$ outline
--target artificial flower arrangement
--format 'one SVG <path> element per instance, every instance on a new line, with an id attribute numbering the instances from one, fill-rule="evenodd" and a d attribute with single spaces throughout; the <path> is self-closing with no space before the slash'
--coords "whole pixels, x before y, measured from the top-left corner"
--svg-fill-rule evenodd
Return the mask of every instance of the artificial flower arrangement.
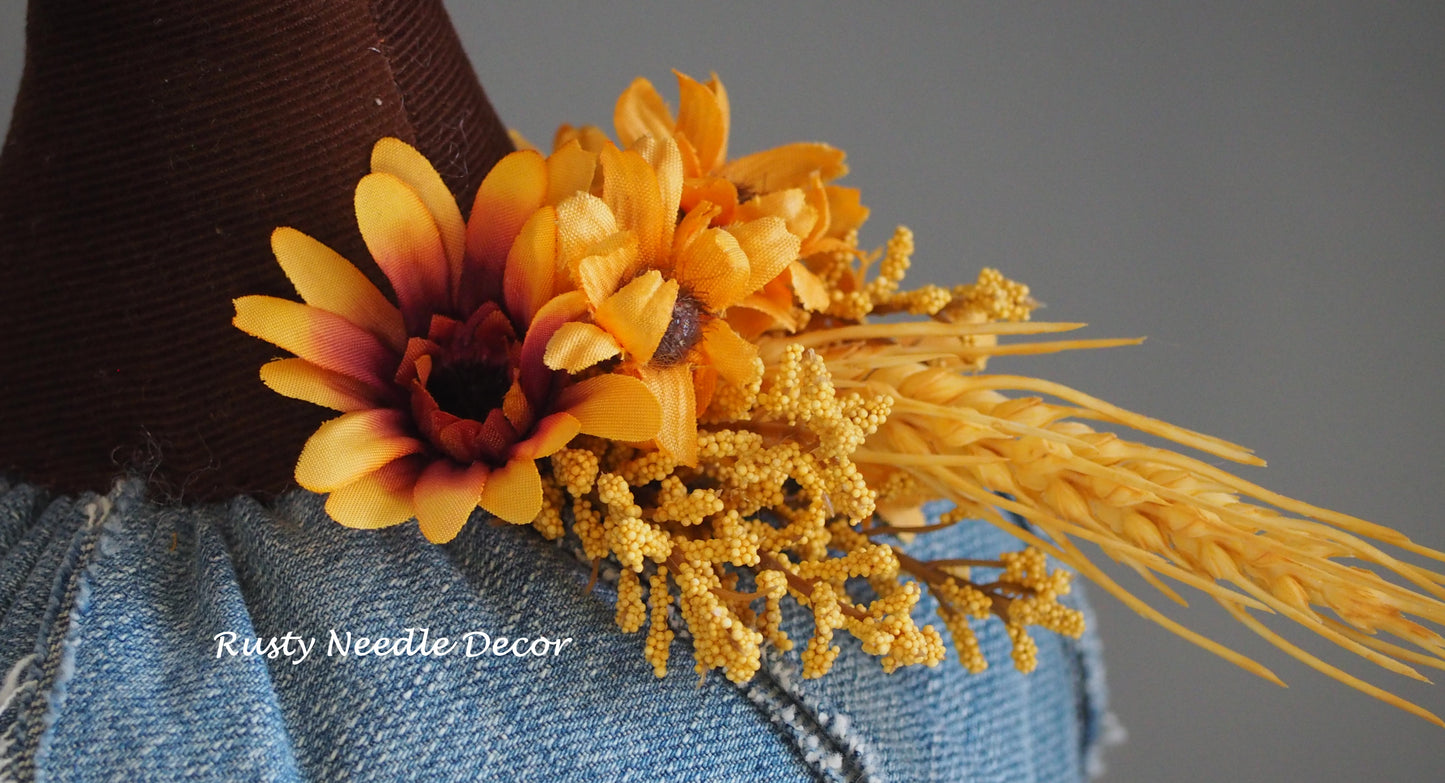
<path id="1" fill-rule="evenodd" d="M 666 675 L 675 638 L 667 614 L 675 603 L 691 637 L 695 670 L 745 682 L 758 670 L 765 644 L 786 652 L 796 644 L 780 627 L 783 600 L 808 608 L 815 630 L 800 654 L 805 676 L 824 676 L 840 652 L 834 633 L 849 632 L 887 669 L 940 663 L 946 656 L 943 633 L 911 615 L 924 589 L 937 600 L 938 618 L 967 670 L 985 669 L 974 626 L 1002 621 L 1020 671 L 1037 664 L 1030 628 L 1078 636 L 1083 616 L 1061 602 L 1073 572 L 1083 574 L 1148 618 L 1268 680 L 1280 682 L 1267 668 L 1180 625 L 1113 582 L 1078 546 L 1090 542 L 1176 602 L 1184 601 L 1161 577 L 1199 589 L 1253 631 L 1301 661 L 1357 689 L 1445 727 L 1438 716 L 1342 671 L 1277 635 L 1250 612 L 1277 613 L 1390 671 L 1424 680 L 1414 666 L 1445 668 L 1445 640 L 1428 625 L 1445 623 L 1445 576 L 1388 554 L 1375 541 L 1436 561 L 1445 557 L 1388 528 L 1284 497 L 1190 456 L 1094 429 L 1091 421 L 1126 428 L 1240 464 L 1263 464 L 1245 448 L 1127 411 L 1046 379 L 986 373 L 989 357 L 1127 345 L 1138 340 L 1043 339 L 1083 324 L 1034 322 L 1028 288 L 986 268 L 971 285 L 903 287 L 913 239 L 900 227 L 882 251 L 860 249 L 858 233 L 868 214 L 858 191 L 834 183 L 847 172 L 843 152 L 822 143 L 798 143 L 730 159 L 730 106 L 722 82 L 679 75 L 678 114 L 644 78 L 630 85 L 615 105 L 615 140 L 596 127 L 561 127 L 547 156 L 523 141 L 486 176 L 466 218 L 428 160 L 396 138 L 379 140 L 354 198 L 361 237 L 395 292 L 394 304 L 351 263 L 296 229 L 280 228 L 272 236 L 273 251 L 304 303 L 256 295 L 236 300 L 235 326 L 296 355 L 266 363 L 260 377 L 272 390 L 341 412 L 318 429 L 300 453 L 295 480 L 327 497 L 326 510 L 339 524 L 369 530 L 415 520 L 429 541 L 449 542 L 478 509 L 556 540 L 571 533 L 594 564 L 611 557 L 621 566 L 615 621 L 626 632 L 648 628 L 644 655 L 658 676 Z M 906 538 L 979 519 L 1019 537 L 1022 548 L 990 559 L 917 560 L 907 555 Z M 951 509 L 931 521 L 921 510 L 929 501 L 947 501 Z"/>

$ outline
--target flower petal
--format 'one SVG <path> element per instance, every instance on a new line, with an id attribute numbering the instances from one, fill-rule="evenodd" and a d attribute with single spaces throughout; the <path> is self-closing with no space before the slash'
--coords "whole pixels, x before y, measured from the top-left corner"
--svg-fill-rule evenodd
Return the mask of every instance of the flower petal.
<path id="1" fill-rule="evenodd" d="M 390 409 L 373 409 L 347 413 L 323 423 L 304 446 L 296 467 L 295 478 L 302 487 L 314 492 L 330 492 L 351 483 L 397 458 L 420 451 L 423 445 L 406 431 L 407 416 L 401 411 Z"/>
<path id="2" fill-rule="evenodd" d="M 693 380 L 695 399 L 695 409 L 701 413 L 707 410 L 713 398 L 718 382 L 718 372 L 713 366 L 699 365 L 694 368 L 693 375 Z"/>
<path id="3" fill-rule="evenodd" d="M 542 490 L 540 477 L 535 461 L 528 459 L 513 459 L 491 474 L 482 492 L 480 504 L 486 511 L 507 522 L 514 524 L 529 524 L 537 517 L 542 505 Z"/>
<path id="4" fill-rule="evenodd" d="M 474 440 L 470 445 L 473 458 L 482 458 L 494 463 L 501 461 L 518 438 L 518 433 L 501 409 L 492 409 L 482 423 L 481 428 L 475 432 Z"/>
<path id="5" fill-rule="evenodd" d="M 546 349 L 552 337 L 565 323 L 576 321 L 587 313 L 587 300 L 580 291 L 571 291 L 553 298 L 541 307 L 527 329 L 518 361 L 519 376 L 517 380 L 535 410 L 549 398 L 554 372 L 545 365 Z"/>
<path id="6" fill-rule="evenodd" d="M 571 272 L 581 258 L 591 254 L 598 243 L 618 233 L 618 223 L 611 210 L 603 200 L 588 193 L 579 193 L 559 203 L 557 207 L 558 235 L 558 265 Z"/>
<path id="7" fill-rule="evenodd" d="M 400 313 L 359 269 L 326 245 L 292 228 L 283 227 L 275 230 L 271 237 L 271 247 L 281 267 L 304 301 L 308 304 L 336 314 L 373 333 L 399 353 L 407 339 Z"/>
<path id="8" fill-rule="evenodd" d="M 651 270 L 635 278 L 602 303 L 593 314 L 594 321 L 612 335 L 635 360 L 645 363 L 650 360 L 670 323 L 679 288 L 678 281 L 665 279 L 658 270 Z"/>
<path id="9" fill-rule="evenodd" d="M 563 448 L 580 432 L 581 426 L 580 421 L 568 412 L 560 412 L 547 416 L 538 422 L 531 437 L 517 443 L 512 447 L 510 459 L 522 459 L 533 460 L 552 455 Z"/>
<path id="10" fill-rule="evenodd" d="M 436 222 L 421 197 L 401 180 L 391 174 L 375 173 L 365 176 L 358 184 L 355 195 L 355 208 L 360 231 L 370 252 L 395 289 L 409 335 L 423 333 L 432 313 L 449 310 L 451 306 L 451 270 Z"/>
<path id="11" fill-rule="evenodd" d="M 641 366 L 637 368 L 641 380 L 656 399 L 661 411 L 661 425 L 655 438 L 659 447 L 683 465 L 692 466 L 697 464 L 696 399 L 692 379 L 692 369 L 686 365 L 681 364 L 663 368 Z"/>
<path id="12" fill-rule="evenodd" d="M 749 258 L 729 229 L 712 228 L 704 231 L 677 255 L 673 272 L 681 286 L 700 301 L 708 311 L 719 313 L 742 298 L 746 294 L 750 277 Z"/>
<path id="13" fill-rule="evenodd" d="M 502 411 L 507 420 L 517 432 L 529 431 L 534 421 L 534 412 L 531 404 L 527 399 L 520 383 L 515 380 L 503 397 Z"/>
<path id="14" fill-rule="evenodd" d="M 708 359 L 708 364 L 717 370 L 724 379 L 735 385 L 745 387 L 756 378 L 757 366 L 754 360 L 758 355 L 757 346 L 741 337 L 722 319 L 711 319 L 704 324 L 703 331 L 702 348 Z"/>
<path id="15" fill-rule="evenodd" d="M 775 191 L 806 186 L 816 173 L 824 182 L 839 177 L 847 172 L 843 151 L 821 143 L 794 143 L 755 153 L 729 162 L 718 172 L 751 194 L 762 194 Z"/>
<path id="16" fill-rule="evenodd" d="M 860 227 L 866 220 L 869 214 L 869 209 L 861 203 L 861 193 L 860 189 L 830 185 L 825 188 L 828 197 L 829 211 L 829 223 L 828 236 L 842 238 L 851 231 Z"/>
<path id="17" fill-rule="evenodd" d="M 803 249 L 811 249 L 826 239 L 830 222 L 830 206 L 827 190 L 819 178 L 815 176 L 810 187 L 806 191 L 806 199 L 809 209 L 814 214 L 814 226 L 809 230 L 803 230 L 805 227 L 800 220 L 797 225 L 790 223 L 788 227 L 790 231 L 801 238 Z M 799 250 L 800 255 L 808 250 Z"/>
<path id="18" fill-rule="evenodd" d="M 666 225 L 675 222 L 677 212 L 665 213 L 662 203 L 657 174 L 647 160 L 638 152 L 610 147 L 603 150 L 600 157 L 603 175 L 603 200 L 615 217 L 619 226 L 634 233 L 637 239 L 640 258 L 644 266 L 651 266 L 666 246 L 661 243 Z"/>
<path id="19" fill-rule="evenodd" d="M 778 276 L 789 264 L 798 259 L 800 239 L 790 232 L 781 218 L 769 217 L 729 227 L 730 231 L 748 258 L 750 273 L 744 294 L 755 292 Z"/>
<path id="20" fill-rule="evenodd" d="M 795 261 L 788 266 L 789 278 L 793 289 L 797 295 L 798 299 L 807 310 L 818 312 L 825 310 L 830 301 L 829 290 L 821 279 L 800 262 Z"/>
<path id="21" fill-rule="evenodd" d="M 625 375 L 610 373 L 593 377 L 567 387 L 558 396 L 555 407 L 577 418 L 582 434 L 629 442 L 641 442 L 655 438 L 662 423 L 662 410 L 653 395 L 642 381 Z"/>
<path id="22" fill-rule="evenodd" d="M 403 523 L 415 516 L 413 504 L 413 489 L 423 463 L 421 455 L 409 455 L 395 460 L 332 492 L 325 503 L 325 509 L 332 519 L 347 527 L 359 529 L 377 529 Z"/>
<path id="23" fill-rule="evenodd" d="M 600 362 L 618 355 L 621 351 L 621 346 L 611 334 L 596 325 L 583 322 L 571 322 L 563 325 L 553 336 L 547 345 L 544 361 L 549 368 L 575 374 Z"/>
<path id="24" fill-rule="evenodd" d="M 694 214 L 705 204 L 714 205 L 719 210 L 714 214 L 717 224 L 724 225 L 734 222 L 738 203 L 738 196 L 736 188 L 731 182 L 721 177 L 705 177 L 686 180 L 679 207 L 689 217 Z M 675 233 L 674 240 L 674 248 L 680 244 Z M 681 231 L 681 226 L 676 230 Z"/>
<path id="25" fill-rule="evenodd" d="M 673 138 L 677 145 L 682 163 L 685 177 L 700 177 L 708 173 L 699 165 L 697 154 L 686 136 L 674 135 Z"/>
<path id="26" fill-rule="evenodd" d="M 261 367 L 260 376 L 265 385 L 280 394 L 344 412 L 380 407 L 383 402 L 392 402 L 372 386 L 343 374 L 323 369 L 301 358 L 289 358 L 269 362 Z"/>
<path id="27" fill-rule="evenodd" d="M 396 385 L 404 387 L 409 386 L 412 380 L 419 378 L 424 387 L 431 368 L 432 357 L 440 353 L 440 346 L 428 339 L 420 337 L 412 337 L 408 341 L 405 351 L 398 363 L 393 378 Z M 418 371 L 418 363 L 425 363 L 425 371 Z"/>
<path id="28" fill-rule="evenodd" d="M 606 133 L 596 126 L 590 125 L 575 127 L 563 123 L 554 134 L 553 149 L 558 151 L 575 140 L 583 150 L 596 154 L 600 152 L 603 148 L 613 143 Z"/>
<path id="29" fill-rule="evenodd" d="M 595 307 L 600 305 L 626 282 L 631 280 L 642 270 L 635 235 L 629 231 L 622 231 L 594 245 L 592 253 L 578 260 L 573 275 L 578 286 L 587 296 L 589 304 Z"/>
<path id="30" fill-rule="evenodd" d="M 451 290 L 455 290 L 460 281 L 465 243 L 465 225 L 456 199 L 433 166 L 420 152 L 399 139 L 388 137 L 378 141 L 373 148 L 370 164 L 373 172 L 390 174 L 398 178 L 418 194 L 428 209 L 438 227 L 449 264 Z"/>
<path id="31" fill-rule="evenodd" d="M 614 108 L 614 122 L 619 140 L 625 146 L 629 146 L 642 136 L 661 138 L 672 136 L 674 121 L 666 104 L 653 85 L 647 79 L 639 77 L 632 82 L 619 98 Z"/>
<path id="32" fill-rule="evenodd" d="M 489 477 L 489 470 L 484 464 L 476 463 L 463 467 L 444 459 L 429 464 L 417 479 L 413 493 L 413 501 L 420 530 L 431 543 L 446 543 L 454 538 L 476 509 Z"/>
<path id="33" fill-rule="evenodd" d="M 737 307 L 748 308 L 765 313 L 789 330 L 795 328 L 796 316 L 793 293 L 784 280 L 776 279 L 767 284 L 760 290 L 744 298 Z M 739 333 L 745 335 L 749 334 L 747 330 L 738 329 Z M 732 321 L 733 310 L 729 310 L 728 317 Z"/>
<path id="34" fill-rule="evenodd" d="M 392 372 L 390 365 L 396 361 L 396 354 L 369 332 L 338 315 L 306 304 L 272 297 L 254 295 L 234 299 L 236 314 L 233 324 L 242 331 L 269 342 L 302 358 L 323 369 L 337 372 L 364 382 L 381 392 L 387 387 L 384 381 Z"/>
<path id="35" fill-rule="evenodd" d="M 661 204 L 661 229 L 657 242 L 657 253 L 665 254 L 672 242 L 673 230 L 679 208 L 684 179 L 684 168 L 678 145 L 675 139 L 671 136 L 660 139 L 644 138 L 637 141 L 632 149 L 644 159 L 652 168 L 656 178 L 658 196 Z"/>
<path id="36" fill-rule="evenodd" d="M 756 294 L 745 299 L 742 303 L 729 309 L 726 319 L 732 329 L 745 337 L 754 339 L 770 329 L 781 328 L 787 331 L 795 331 L 799 325 L 789 312 L 779 315 L 768 314 L 755 308 L 755 303 L 762 295 Z"/>
<path id="37" fill-rule="evenodd" d="M 547 195 L 547 166 L 543 157 L 533 150 L 510 153 L 496 164 L 483 181 L 476 195 L 467 223 L 465 260 L 458 305 L 464 311 L 474 310 L 481 302 L 500 299 L 504 270 L 508 254 L 523 225 L 544 202 Z"/>
<path id="38" fill-rule="evenodd" d="M 514 129 L 508 129 L 508 137 L 513 146 L 516 150 L 538 150 L 539 148 L 521 133 Z"/>
<path id="39" fill-rule="evenodd" d="M 701 203 L 695 207 L 689 208 L 679 222 L 674 233 L 673 248 L 673 254 L 676 258 L 699 236 L 710 227 L 713 222 L 721 222 L 723 207 L 713 203 Z"/>
<path id="40" fill-rule="evenodd" d="M 547 168 L 548 186 L 545 204 L 555 206 L 577 192 L 590 192 L 596 171 L 597 161 L 597 154 L 582 148 L 581 144 L 574 140 L 563 145 L 547 158 Z"/>
<path id="41" fill-rule="evenodd" d="M 640 263 L 634 233 L 622 230 L 594 246 L 594 252 L 578 261 L 573 275 L 579 288 L 586 294 L 589 303 L 594 307 L 599 306 L 625 283 L 636 277 L 643 269 Z"/>
<path id="42" fill-rule="evenodd" d="M 462 418 L 436 408 L 427 417 L 427 426 L 423 427 L 424 436 L 452 460 L 462 464 L 469 464 L 482 458 L 482 449 L 479 443 L 484 424 L 475 420 Z"/>
<path id="43" fill-rule="evenodd" d="M 800 188 L 791 188 L 754 197 L 738 208 L 735 213 L 735 221 L 740 222 L 750 221 L 770 216 L 777 217 L 784 220 L 789 231 L 802 239 L 826 229 L 826 225 L 820 225 L 820 213 L 810 205 L 808 195 Z M 826 214 L 826 207 L 822 212 Z"/>
<path id="44" fill-rule="evenodd" d="M 676 125 L 677 132 L 687 137 L 697 153 L 700 168 L 704 173 L 713 171 L 722 166 L 726 156 L 729 127 L 729 106 L 726 93 L 714 72 L 707 86 L 678 71 L 674 71 L 679 83 L 680 95 L 679 112 Z"/>
<path id="45" fill-rule="evenodd" d="M 533 214 L 522 227 L 508 254 L 504 278 L 504 291 L 507 308 L 515 326 L 519 331 L 528 325 L 539 308 L 553 296 L 556 270 L 556 212 L 552 207 L 542 207 Z"/>

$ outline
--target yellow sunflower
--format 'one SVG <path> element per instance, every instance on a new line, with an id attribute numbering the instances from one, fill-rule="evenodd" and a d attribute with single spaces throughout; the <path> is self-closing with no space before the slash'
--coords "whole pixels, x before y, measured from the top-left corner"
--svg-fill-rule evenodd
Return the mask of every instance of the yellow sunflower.
<path id="1" fill-rule="evenodd" d="M 559 263 L 584 294 L 590 318 L 561 326 L 546 347 L 546 366 L 575 374 L 606 360 L 620 359 L 619 371 L 638 376 L 661 404 L 663 423 L 656 440 L 660 448 L 685 465 L 696 462 L 696 420 L 717 377 L 744 386 L 757 378 L 756 347 L 738 335 L 723 318 L 729 308 L 761 289 L 796 259 L 800 242 L 781 218 L 771 216 L 715 227 L 720 207 L 705 201 L 678 217 L 684 169 L 678 144 L 670 137 L 643 137 L 625 152 L 609 144 L 600 151 L 601 196 L 579 191 L 557 205 Z"/>
<path id="2" fill-rule="evenodd" d="M 434 542 L 450 541 L 478 506 L 510 523 L 526 524 L 536 517 L 544 501 L 536 460 L 557 452 L 579 433 L 638 442 L 655 436 L 660 424 L 660 407 L 641 381 L 622 375 L 601 375 L 575 383 L 541 363 L 546 343 L 562 324 L 586 311 L 582 297 L 556 277 L 557 220 L 547 197 L 576 190 L 576 181 L 591 181 L 590 163 L 566 152 L 545 160 L 535 152 L 517 152 L 500 161 L 481 186 L 467 224 L 437 172 L 417 151 L 397 139 L 383 139 L 374 147 L 371 172 L 357 185 L 355 201 L 359 229 L 369 250 L 397 293 L 396 307 L 355 267 L 326 246 L 294 229 L 280 228 L 271 236 L 274 254 L 305 303 L 257 295 L 236 299 L 236 327 L 297 355 L 263 365 L 261 379 L 276 392 L 342 411 L 309 438 L 296 467 L 296 481 L 306 489 L 330 494 L 325 509 L 341 525 L 375 529 L 416 518 L 423 533 Z"/>

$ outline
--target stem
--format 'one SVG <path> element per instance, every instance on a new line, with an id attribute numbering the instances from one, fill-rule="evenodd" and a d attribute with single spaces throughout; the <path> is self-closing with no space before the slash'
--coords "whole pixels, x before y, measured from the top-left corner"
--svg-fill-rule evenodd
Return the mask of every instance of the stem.
<path id="1" fill-rule="evenodd" d="M 866 528 L 861 531 L 864 535 L 869 537 L 885 535 L 895 535 L 909 533 L 925 533 L 945 529 L 956 524 L 961 520 L 945 522 L 930 525 L 914 527 L 897 527 L 890 525 L 879 525 Z"/>
<path id="2" fill-rule="evenodd" d="M 952 580 L 969 586 L 979 590 L 989 597 L 991 602 L 990 612 L 1002 619 L 1006 619 L 1010 598 L 1000 594 L 997 588 L 1001 583 L 995 582 L 988 585 L 980 585 L 969 580 L 958 578 L 939 570 L 936 563 L 922 561 L 895 550 L 894 555 L 898 560 L 901 568 L 930 586 Z M 934 596 L 942 603 L 947 604 L 935 591 Z"/>
<path id="3" fill-rule="evenodd" d="M 784 574 L 790 587 L 795 591 L 807 596 L 811 596 L 813 587 L 817 585 L 819 580 L 801 577 L 789 569 L 771 553 L 765 552 L 760 552 L 760 566 L 768 570 L 776 570 Z M 867 619 L 867 613 L 850 604 L 846 604 L 840 601 L 839 608 L 842 613 L 858 620 Z"/>
<path id="4" fill-rule="evenodd" d="M 583 589 L 583 593 L 590 593 L 597 582 L 599 577 L 600 563 L 599 559 L 593 559 L 591 565 L 591 571 L 589 580 Z"/>
<path id="5" fill-rule="evenodd" d="M 1000 561 L 992 560 L 960 558 L 954 558 L 929 561 L 932 566 L 939 567 L 948 567 L 952 566 L 969 567 L 1004 568 L 1004 564 Z"/>

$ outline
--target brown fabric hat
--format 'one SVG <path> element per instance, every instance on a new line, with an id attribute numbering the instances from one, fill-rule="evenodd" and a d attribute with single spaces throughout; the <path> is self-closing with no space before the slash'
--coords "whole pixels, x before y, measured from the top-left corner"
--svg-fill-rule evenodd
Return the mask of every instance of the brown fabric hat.
<path id="1" fill-rule="evenodd" d="M 240 492 L 275 492 L 287 486 L 301 445 L 327 412 L 277 395 L 262 386 L 256 371 L 276 350 L 231 327 L 233 297 L 256 293 L 293 295 L 269 250 L 269 235 L 276 226 L 291 225 L 346 254 L 389 291 L 360 243 L 351 196 L 377 138 L 396 135 L 429 157 L 464 206 L 490 167 L 512 148 L 438 0 L 336 0 L 305 2 L 155 0 L 97 4 L 88 0 L 30 0 L 24 75 L 0 168 L 0 470 L 65 491 L 104 490 L 119 472 L 144 468 L 161 492 L 195 501 Z"/>

